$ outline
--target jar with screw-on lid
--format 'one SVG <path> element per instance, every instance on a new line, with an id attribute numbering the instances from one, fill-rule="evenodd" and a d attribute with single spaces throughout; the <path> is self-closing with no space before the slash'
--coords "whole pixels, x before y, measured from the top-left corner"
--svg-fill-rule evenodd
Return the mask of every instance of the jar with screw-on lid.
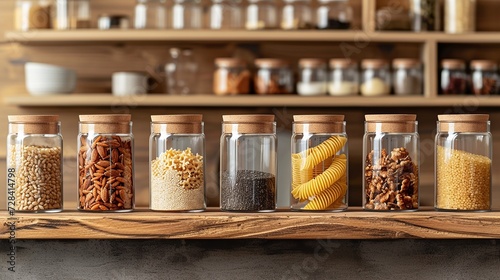
<path id="1" fill-rule="evenodd" d="M 423 90 L 423 79 L 422 66 L 419 60 L 413 59 L 401 59 L 394 59 L 392 65 L 393 63 L 393 77 L 392 77 L 394 93 L 396 95 L 421 95 Z"/>
<path id="2" fill-rule="evenodd" d="M 275 211 L 276 207 L 277 148 L 276 125 L 273 115 L 223 115 L 222 132 L 220 147 L 220 210 L 229 211 L 266 212 Z"/>
<path id="3" fill-rule="evenodd" d="M 297 84 L 297 94 L 305 96 L 311 96 L 326 95 L 327 91 L 327 78 L 328 74 L 326 62 L 320 59 L 299 59 L 299 80 Z"/>
<path id="4" fill-rule="evenodd" d="M 288 30 L 311 29 L 314 27 L 312 20 L 311 4 L 311 0 L 284 0 L 284 5 L 282 8 L 281 25 L 281 29 Z"/>
<path id="5" fill-rule="evenodd" d="M 251 74 L 248 69 L 247 64 L 243 60 L 235 58 L 216 58 L 215 63 L 216 69 L 214 73 L 213 90 L 216 95 L 229 95 L 248 94 L 250 89 L 250 84 Z"/>
<path id="6" fill-rule="evenodd" d="M 437 132 L 435 140 L 435 209 L 440 210 L 471 211 L 484 211 L 491 210 L 492 162 L 492 152 L 493 142 L 490 127 L 489 114 L 458 114 L 454 115 L 438 115 Z"/>
<path id="7" fill-rule="evenodd" d="M 131 114 L 103 114 L 101 115 L 80 115 L 78 142 L 78 209 L 85 211 L 99 211 L 124 212 L 133 210 L 135 197 L 134 183 L 133 140 Z"/>
<path id="8" fill-rule="evenodd" d="M 464 33 L 475 32 L 476 28 L 476 0 L 445 0 L 444 5 L 444 15 L 445 19 L 444 26 L 444 31 L 447 33 Z"/>
<path id="9" fill-rule="evenodd" d="M 470 64 L 472 73 L 471 76 L 473 93 L 476 95 L 492 95 L 497 94 L 500 87 L 500 77 L 498 74 L 498 67 L 496 62 L 489 60 L 473 60 Z"/>
<path id="10" fill-rule="evenodd" d="M 293 81 L 293 74 L 287 61 L 279 59 L 256 59 L 255 64 L 257 71 L 254 80 L 255 92 L 262 95 L 271 94 L 289 94 L 293 93 L 294 86 Z"/>
<path id="11" fill-rule="evenodd" d="M 457 59 L 444 59 L 441 63 L 441 94 L 447 95 L 466 94 L 468 77 L 466 72 L 465 63 L 463 60 Z"/>
<path id="12" fill-rule="evenodd" d="M 248 0 L 249 3 L 246 9 L 246 21 L 245 28 L 248 30 L 255 30 L 274 29 L 278 28 L 278 16 L 276 4 L 274 0 Z"/>
<path id="13" fill-rule="evenodd" d="M 348 152 L 347 137 L 343 115 L 294 115 L 293 120 L 291 162 L 292 167 L 291 200 L 291 209 L 307 211 L 339 211 L 347 209 L 348 173 Z"/>
<path id="14" fill-rule="evenodd" d="M 360 90 L 362 96 L 378 96 L 389 95 L 391 91 L 391 77 L 389 69 L 389 65 L 387 61 L 382 59 L 366 59 L 362 61 L 362 78 Z"/>
<path id="15" fill-rule="evenodd" d="M 328 86 L 328 91 L 330 95 L 335 96 L 342 96 L 355 95 L 359 94 L 359 72 L 357 63 L 355 61 L 348 59 L 331 59 L 329 63 L 330 65 L 330 72 Z"/>
<path id="16" fill-rule="evenodd" d="M 135 7 L 134 29 L 165 29 L 167 26 L 167 11 L 166 0 L 137 0 L 137 3 Z"/>
<path id="17" fill-rule="evenodd" d="M 196 212 L 205 210 L 205 198 L 204 161 L 205 139 L 203 129 L 202 115 L 194 114 L 190 115 L 151 115 L 150 156 L 150 209 L 160 211 L 181 211 Z"/>
<path id="18" fill-rule="evenodd" d="M 319 0 L 319 3 L 316 16 L 317 26 L 318 29 L 338 29 L 345 30 L 350 29 L 353 17 L 353 9 L 349 4 L 349 0 Z"/>
<path id="19" fill-rule="evenodd" d="M 242 0 L 212 0 L 212 3 L 210 7 L 210 23 L 209 25 L 211 29 L 241 29 L 243 26 L 243 17 Z"/>
<path id="20" fill-rule="evenodd" d="M 365 115 L 365 132 L 363 140 L 363 188 L 364 192 L 363 199 L 363 208 L 367 210 L 386 211 L 415 210 L 419 208 L 419 138 L 417 127 L 416 115 L 406 114 L 386 114 L 382 115 Z"/>
<path id="21" fill-rule="evenodd" d="M 203 26 L 203 8 L 201 4 L 201 0 L 174 0 L 174 4 L 172 8 L 172 29 L 201 29 Z"/>
<path id="22" fill-rule="evenodd" d="M 63 173 L 62 169 L 63 151 L 63 142 L 59 120 L 59 116 L 53 115 L 8 115 L 9 125 L 9 133 L 7 139 L 7 209 L 12 214 L 17 211 L 22 212 L 60 212 L 63 207 Z"/>

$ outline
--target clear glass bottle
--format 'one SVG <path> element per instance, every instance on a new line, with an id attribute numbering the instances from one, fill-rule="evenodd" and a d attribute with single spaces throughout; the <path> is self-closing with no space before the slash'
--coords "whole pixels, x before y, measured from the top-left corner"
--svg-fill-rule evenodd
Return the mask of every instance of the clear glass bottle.
<path id="1" fill-rule="evenodd" d="M 310 29 L 314 28 L 311 9 L 311 0 L 284 0 L 285 4 L 282 8 L 281 25 L 281 29 L 287 30 Z"/>
<path id="2" fill-rule="evenodd" d="M 174 4 L 172 8 L 172 29 L 199 29 L 203 28 L 203 9 L 200 0 L 174 0 Z"/>
<path id="3" fill-rule="evenodd" d="M 343 115 L 295 115 L 292 133 L 292 152 L 291 163 L 292 167 L 291 204 L 291 210 L 318 211 L 339 211 L 347 209 L 348 176 L 348 151 L 346 127 Z"/>
<path id="4" fill-rule="evenodd" d="M 329 63 L 330 65 L 330 73 L 328 85 L 328 91 L 330 95 L 335 96 L 342 96 L 355 95 L 359 94 L 359 71 L 357 63 L 355 61 L 348 59 L 331 59 Z"/>
<path id="5" fill-rule="evenodd" d="M 363 206 L 365 210 L 391 211 L 406 210 L 417 210 L 419 206 L 419 136 L 417 130 L 416 115 L 389 114 L 385 115 L 365 115 L 365 134 L 363 140 L 363 177 Z"/>
<path id="6" fill-rule="evenodd" d="M 393 75 L 392 79 L 394 92 L 395 95 L 422 95 L 423 89 L 423 79 L 422 66 L 419 60 L 413 59 L 394 59 L 392 65 L 393 63 Z"/>
<path id="7" fill-rule="evenodd" d="M 166 0 L 137 0 L 137 4 L 136 4 L 135 8 L 134 29 L 163 29 L 167 28 L 167 11 Z"/>
<path id="8" fill-rule="evenodd" d="M 246 10 L 246 21 L 245 28 L 248 30 L 253 30 L 274 29 L 278 28 L 278 20 L 277 9 L 276 4 L 274 0 L 248 0 L 249 3 Z"/>
<path id="9" fill-rule="evenodd" d="M 297 91 L 299 95 L 308 96 L 326 95 L 327 91 L 327 78 L 328 74 L 327 67 L 325 61 L 318 59 L 299 59 L 299 80 L 297 84 Z"/>
<path id="10" fill-rule="evenodd" d="M 218 30 L 221 29 L 243 29 L 243 18 L 242 0 L 213 0 L 210 9 L 210 28 Z"/>
<path id="11" fill-rule="evenodd" d="M 205 146 L 202 115 L 155 115 L 151 117 L 150 156 L 150 209 L 160 211 L 183 211 L 196 212 L 205 210 L 205 183 L 204 176 Z"/>
<path id="12" fill-rule="evenodd" d="M 467 90 L 467 83 L 468 77 L 466 72 L 465 63 L 463 60 L 455 59 L 446 59 L 441 62 L 441 94 L 448 95 L 465 94 Z"/>
<path id="13" fill-rule="evenodd" d="M 14 16 L 15 20 L 14 25 L 16 30 L 21 31 L 26 31 L 34 29 L 47 29 L 51 28 L 52 12 L 51 1 L 47 0 L 17 0 L 16 3 Z"/>
<path id="14" fill-rule="evenodd" d="M 446 33 L 464 33 L 475 32 L 476 28 L 476 0 L 445 0 L 444 5 L 444 16 L 445 18 L 444 29 Z"/>
<path id="15" fill-rule="evenodd" d="M 275 211 L 276 207 L 277 149 L 276 126 L 273 115 L 223 115 L 220 155 L 220 210 L 227 211 L 266 212 Z"/>
<path id="16" fill-rule="evenodd" d="M 319 3 L 316 16 L 317 26 L 318 29 L 341 29 L 343 30 L 350 29 L 353 18 L 353 12 L 352 8 L 349 4 L 349 0 L 319 0 Z"/>
<path id="17" fill-rule="evenodd" d="M 255 64 L 257 68 L 257 72 L 254 79 L 255 93 L 264 95 L 268 94 L 289 94 L 293 93 L 294 84 L 293 83 L 293 74 L 289 66 L 288 62 L 280 59 L 256 59 Z"/>
<path id="18" fill-rule="evenodd" d="M 474 60 L 470 63 L 472 74 L 472 87 L 474 95 L 493 95 L 497 94 L 500 87 L 500 77 L 498 74 L 498 67 L 495 61 L 488 60 Z"/>
<path id="19" fill-rule="evenodd" d="M 91 211 L 123 212 L 132 211 L 134 207 L 135 192 L 134 187 L 134 171 L 133 156 L 134 138 L 132 132 L 131 114 L 110 114 L 108 115 L 80 115 L 78 142 L 78 153 L 77 157 L 78 167 L 78 210 Z"/>
<path id="20" fill-rule="evenodd" d="M 250 89 L 250 84 L 251 74 L 245 62 L 242 60 L 234 58 L 217 58 L 215 61 L 216 71 L 215 69 L 214 75 L 213 90 L 216 95 L 229 95 L 248 94 Z"/>
<path id="21" fill-rule="evenodd" d="M 490 127 L 489 115 L 483 114 L 458 114 L 454 115 L 438 115 L 437 132 L 435 140 L 435 208 L 439 210 L 472 211 L 487 211 L 491 209 L 492 163 L 492 152 L 493 142 Z"/>
<path id="22" fill-rule="evenodd" d="M 440 0 L 410 0 L 410 15 L 412 26 L 413 31 L 417 32 L 428 31 L 435 31 L 439 30 L 440 22 Z"/>
<path id="23" fill-rule="evenodd" d="M 360 90 L 362 96 L 378 96 L 389 95 L 391 91 L 391 77 L 389 69 L 389 65 L 387 61 L 380 59 L 366 59 L 362 61 L 362 82 Z"/>
<path id="24" fill-rule="evenodd" d="M 17 211 L 22 212 L 58 212 L 62 210 L 63 206 L 63 142 L 59 120 L 59 116 L 51 115 L 8 115 L 9 125 L 9 133 L 7 137 L 7 174 L 6 178 L 7 192 L 7 209 L 12 214 Z"/>

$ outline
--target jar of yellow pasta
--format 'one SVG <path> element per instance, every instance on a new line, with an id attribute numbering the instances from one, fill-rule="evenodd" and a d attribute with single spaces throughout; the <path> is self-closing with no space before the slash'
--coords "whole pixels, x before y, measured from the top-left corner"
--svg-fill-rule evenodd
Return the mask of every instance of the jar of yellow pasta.
<path id="1" fill-rule="evenodd" d="M 440 210 L 471 211 L 486 211 L 491 209 L 491 192 L 492 178 L 491 174 L 492 162 L 492 136 L 490 132 L 489 114 L 458 114 L 456 115 L 438 115 L 435 154 L 435 209 Z"/>
<path id="2" fill-rule="evenodd" d="M 363 140 L 363 188 L 364 192 L 363 199 L 363 206 L 365 210 L 389 211 L 408 210 L 417 210 L 419 206 L 419 138 L 417 127 L 416 115 L 406 114 L 387 114 L 383 115 L 365 115 L 365 134 Z"/>
<path id="3" fill-rule="evenodd" d="M 291 209 L 302 211 L 341 211 L 347 209 L 348 176 L 348 152 L 346 126 L 343 115 L 295 115 L 293 126 L 291 160 L 292 165 L 291 202 Z"/>
<path id="4" fill-rule="evenodd" d="M 205 210 L 204 150 L 205 146 L 202 116 L 197 114 L 189 115 L 151 115 L 150 156 L 150 209 L 158 211 L 177 211 L 196 212 Z"/>

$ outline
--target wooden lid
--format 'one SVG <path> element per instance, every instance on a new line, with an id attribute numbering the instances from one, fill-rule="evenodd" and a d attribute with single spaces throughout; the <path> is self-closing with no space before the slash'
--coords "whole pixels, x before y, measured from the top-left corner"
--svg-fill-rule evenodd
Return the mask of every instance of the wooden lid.
<path id="1" fill-rule="evenodd" d="M 299 66 L 302 67 L 308 67 L 312 68 L 321 67 L 325 67 L 326 65 L 325 61 L 321 59 L 307 58 L 303 59 L 300 59 L 299 62 Z"/>
<path id="2" fill-rule="evenodd" d="M 347 68 L 355 66 L 357 66 L 357 65 L 356 61 L 349 59 L 330 59 L 329 64 L 331 68 Z"/>
<path id="3" fill-rule="evenodd" d="M 244 67 L 246 66 L 246 62 L 243 60 L 236 58 L 216 58 L 215 60 L 215 64 L 220 67 Z"/>
<path id="4" fill-rule="evenodd" d="M 126 134 L 131 133 L 131 114 L 99 114 L 97 115 L 79 115 L 80 123 L 80 133 L 108 133 L 112 134 L 116 133 L 121 134 Z"/>
<path id="5" fill-rule="evenodd" d="M 471 68 L 471 69 L 478 70 L 483 70 L 496 71 L 497 69 L 497 63 L 493 61 L 489 60 L 474 60 L 470 62 Z"/>
<path id="6" fill-rule="evenodd" d="M 388 63 L 386 60 L 382 59 L 366 59 L 362 60 L 362 68 L 366 69 L 367 68 L 383 68 L 388 67 Z"/>
<path id="7" fill-rule="evenodd" d="M 447 132 L 489 132 L 489 114 L 454 114 L 452 115 L 438 115 L 438 126 L 440 131 Z"/>
<path id="8" fill-rule="evenodd" d="M 398 59 L 394 59 L 392 63 L 394 69 L 395 68 L 402 68 L 406 69 L 407 68 L 416 68 L 416 67 L 420 68 L 421 66 L 421 64 L 419 60 L 415 59 L 401 58 L 396 58 Z"/>
<path id="9" fill-rule="evenodd" d="M 416 114 L 381 114 L 379 115 L 365 115 L 366 126 L 365 128 L 366 132 L 380 132 L 403 133 L 412 133 L 416 132 Z"/>
<path id="10" fill-rule="evenodd" d="M 312 133 L 344 133 L 344 125 L 345 115 L 293 115 L 294 123 L 293 129 L 294 133 L 305 133 L 303 132 Z"/>
<path id="11" fill-rule="evenodd" d="M 163 133 L 186 134 L 199 134 L 203 133 L 202 124 L 203 115 L 199 114 L 183 114 L 179 115 L 151 115 L 152 125 L 152 131 L 155 133 Z"/>
<path id="12" fill-rule="evenodd" d="M 29 134 L 56 134 L 60 133 L 59 115 L 8 115 L 9 129 L 10 133 L 17 133 L 21 132 Z"/>
<path id="13" fill-rule="evenodd" d="M 263 58 L 261 59 L 256 59 L 255 62 L 254 62 L 257 67 L 262 68 L 274 68 L 285 67 L 289 65 L 287 61 L 280 59 Z"/>
<path id="14" fill-rule="evenodd" d="M 441 64 L 442 68 L 451 69 L 461 69 L 459 70 L 465 69 L 465 63 L 463 60 L 457 59 L 445 59 L 441 61 Z"/>
<path id="15" fill-rule="evenodd" d="M 275 133 L 275 115 L 267 115 L 261 114 L 259 115 L 223 115 L 223 133 L 231 133 L 235 132 L 240 133 L 259 133 L 268 134 Z"/>

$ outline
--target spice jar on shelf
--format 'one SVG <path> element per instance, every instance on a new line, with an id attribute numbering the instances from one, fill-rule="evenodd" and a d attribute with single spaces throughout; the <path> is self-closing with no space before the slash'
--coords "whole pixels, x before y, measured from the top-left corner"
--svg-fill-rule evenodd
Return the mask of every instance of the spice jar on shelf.
<path id="1" fill-rule="evenodd" d="M 413 31 L 417 32 L 428 31 L 435 31 L 439 30 L 440 18 L 440 0 L 410 0 L 410 14 L 412 26 Z"/>
<path id="2" fill-rule="evenodd" d="M 150 209 L 160 211 L 203 211 L 205 207 L 204 152 L 204 139 L 202 115 L 152 115 L 150 143 Z"/>
<path id="3" fill-rule="evenodd" d="M 216 58 L 215 63 L 216 69 L 214 73 L 213 90 L 216 95 L 227 95 L 248 94 L 250 89 L 250 82 L 251 76 L 250 72 L 247 67 L 246 63 L 242 60 L 234 58 Z"/>
<path id="4" fill-rule="evenodd" d="M 201 29 L 203 26 L 203 9 L 200 0 L 174 0 L 174 4 L 172 8 L 172 29 Z"/>
<path id="5" fill-rule="evenodd" d="M 257 72 L 254 79 L 255 92 L 262 95 L 269 94 L 289 94 L 293 93 L 293 75 L 288 63 L 286 61 L 279 59 L 256 59 L 255 64 L 257 68 Z"/>
<path id="6" fill-rule="evenodd" d="M 327 91 L 327 68 L 326 64 L 323 60 L 319 59 L 299 59 L 299 80 L 297 84 L 297 92 L 299 95 L 308 96 L 326 95 Z"/>
<path id="7" fill-rule="evenodd" d="M 441 94 L 448 95 L 465 94 L 467 90 L 467 84 L 468 78 L 466 73 L 465 64 L 464 60 L 454 59 L 446 59 L 441 62 Z"/>
<path id="8" fill-rule="evenodd" d="M 127 114 L 112 114 L 110 115 L 80 115 L 78 142 L 79 146 L 78 159 L 78 209 L 86 211 L 102 211 L 121 212 L 132 211 L 134 207 L 134 200 L 135 196 L 134 185 L 133 140 L 131 116 Z"/>
<path id="9" fill-rule="evenodd" d="M 356 62 L 349 59 L 331 59 L 329 63 L 330 65 L 330 74 L 328 86 L 328 91 L 330 95 L 335 96 L 340 96 L 357 95 L 359 92 L 359 72 L 358 67 Z"/>
<path id="10" fill-rule="evenodd" d="M 490 128 L 489 114 L 458 114 L 456 115 L 438 115 L 435 154 L 435 206 L 436 210 L 475 211 L 486 211 L 491 209 L 492 161 L 492 149 L 493 143 Z"/>
<path id="11" fill-rule="evenodd" d="M 165 29 L 167 26 L 167 13 L 166 0 L 137 0 L 137 3 L 135 7 L 135 16 L 134 25 L 135 29 Z"/>
<path id="12" fill-rule="evenodd" d="M 51 12 L 52 8 L 52 2 L 48 0 L 17 0 L 15 8 L 15 20 L 14 25 L 16 30 L 22 31 L 26 31 L 34 29 L 47 29 L 51 28 L 51 24 L 52 16 Z"/>
<path id="13" fill-rule="evenodd" d="M 388 62 L 382 59 L 366 59 L 362 61 L 362 74 L 361 95 L 366 96 L 378 96 L 389 95 L 391 91 L 391 80 Z"/>
<path id="14" fill-rule="evenodd" d="M 273 115 L 224 115 L 223 117 L 220 153 L 220 209 L 226 211 L 269 212 L 276 210 L 276 198 L 277 150 L 276 125 Z"/>
<path id="15" fill-rule="evenodd" d="M 246 21 L 245 28 L 248 30 L 253 30 L 274 29 L 278 28 L 278 20 L 277 9 L 276 4 L 274 0 L 248 0 L 249 3 L 246 9 Z"/>
<path id="16" fill-rule="evenodd" d="M 393 211 L 404 210 L 415 210 L 419 208 L 419 136 L 417 130 L 416 115 L 397 114 L 393 115 L 365 115 L 365 132 L 363 140 L 363 157 L 364 161 L 363 170 L 364 177 L 363 184 L 363 206 L 365 210 Z"/>
<path id="17" fill-rule="evenodd" d="M 6 178 L 7 192 L 7 207 L 9 211 L 32 212 L 60 212 L 63 207 L 63 178 L 62 163 L 63 157 L 62 153 L 63 141 L 60 128 L 59 117 L 54 115 L 8 115 L 9 125 L 9 133 L 7 139 L 7 174 Z"/>
<path id="18" fill-rule="evenodd" d="M 495 61 L 488 60 L 474 60 L 470 63 L 472 74 L 471 76 L 473 92 L 476 95 L 492 95 L 497 94 L 500 87 L 500 78 L 498 74 L 498 67 Z"/>
<path id="19" fill-rule="evenodd" d="M 291 163 L 292 167 L 291 200 L 291 209 L 309 211 L 339 211 L 347 209 L 348 173 L 348 154 L 347 137 L 343 115 L 295 115 L 292 134 L 292 152 Z"/>
<path id="20" fill-rule="evenodd" d="M 318 29 L 350 29 L 353 16 L 353 12 L 352 8 L 349 4 L 349 0 L 319 0 L 319 4 L 317 10 L 316 16 L 317 26 Z"/>
<path id="21" fill-rule="evenodd" d="M 54 29 L 60 30 L 77 29 L 90 28 L 91 15 L 90 8 L 90 0 L 55 0 L 55 8 L 53 14 L 53 25 Z"/>
<path id="22" fill-rule="evenodd" d="M 282 9 L 281 26 L 282 29 L 287 30 L 310 29 L 313 28 L 312 16 L 311 7 L 311 0 L 284 0 L 285 4 Z"/>
<path id="23" fill-rule="evenodd" d="M 210 29 L 241 29 L 243 26 L 243 21 L 242 0 L 212 0 L 212 3 L 210 7 Z"/>
<path id="24" fill-rule="evenodd" d="M 394 59 L 393 62 L 393 77 L 392 77 L 394 93 L 396 95 L 422 95 L 423 80 L 422 65 L 418 60 L 414 59 Z"/>
<path id="25" fill-rule="evenodd" d="M 445 18 L 444 29 L 446 33 L 462 33 L 475 32 L 476 28 L 476 0 L 445 0 L 444 5 L 444 14 Z"/>

